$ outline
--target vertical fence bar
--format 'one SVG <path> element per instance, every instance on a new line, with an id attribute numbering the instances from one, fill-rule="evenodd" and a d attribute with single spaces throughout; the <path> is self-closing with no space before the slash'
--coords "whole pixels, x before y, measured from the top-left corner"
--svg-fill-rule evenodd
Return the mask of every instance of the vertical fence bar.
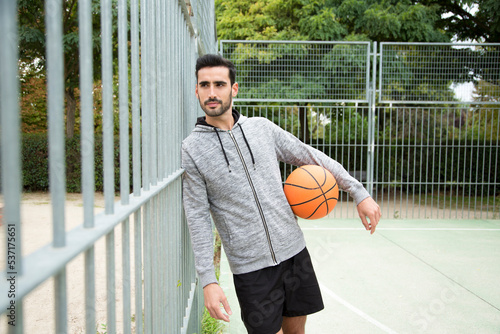
<path id="1" fill-rule="evenodd" d="M 373 188 L 374 181 L 373 180 L 374 171 L 375 141 L 375 128 L 376 130 L 375 121 L 376 97 L 376 73 L 377 65 L 376 67 L 377 57 L 377 42 L 374 42 L 373 47 L 373 62 L 372 71 L 371 94 L 367 97 L 369 101 L 369 106 L 368 110 L 369 114 L 368 129 L 368 144 L 367 175 L 367 191 L 373 196 L 375 196 Z M 367 45 L 368 50 L 367 54 L 370 55 L 370 45 Z M 368 55 L 367 64 L 370 64 L 370 58 Z M 369 78 L 367 78 L 367 82 L 370 82 Z"/>
<path id="2" fill-rule="evenodd" d="M 184 24 L 180 1 L 178 1 L 176 7 L 176 24 L 175 31 L 177 46 L 176 44 L 175 50 L 178 64 L 182 64 L 182 49 L 183 23 Z M 175 255 L 176 263 L 176 282 L 180 283 L 181 265 L 181 250 L 180 227 L 176 220 L 174 218 L 176 228 L 175 235 L 176 237 L 175 242 L 177 246 Z M 182 110 L 182 86 L 178 85 L 176 87 L 176 96 L 177 110 Z M 176 330 L 181 327 L 182 308 L 176 308 L 175 313 L 175 319 L 174 321 Z M 182 292 L 178 285 L 176 289 L 177 303 L 179 305 L 183 305 Z M 176 78 L 180 83 L 182 77 L 180 73 L 180 67 L 177 65 L 175 73 Z M 174 212 L 172 201 L 169 204 L 169 211 Z"/>
<path id="3" fill-rule="evenodd" d="M 116 301 L 115 284 L 115 238 L 114 229 L 106 235 L 106 273 L 107 309 L 107 322 L 106 329 L 107 333 L 112 334 L 116 333 L 116 306 L 115 299 Z"/>
<path id="4" fill-rule="evenodd" d="M 159 283 L 158 278 L 159 273 L 158 266 L 158 259 L 157 255 L 158 247 L 158 217 L 157 213 L 158 203 L 158 199 L 157 195 L 151 199 L 150 204 L 151 202 L 150 231 L 151 235 L 150 242 L 151 244 L 150 249 L 150 253 L 151 287 L 151 291 L 153 291 L 151 298 L 152 298 L 152 329 L 154 334 L 160 332 L 160 327 L 161 317 L 159 309 L 159 300 L 157 292 L 160 291 Z"/>
<path id="5" fill-rule="evenodd" d="M 498 169 L 499 164 L 500 138 L 500 117 L 497 117 L 497 122 L 496 127 L 497 131 L 496 134 L 495 155 L 495 159 L 494 168 Z M 496 211 L 493 216 L 493 217 L 497 219 L 500 218 L 500 207 L 498 207 Z M 497 182 L 500 182 L 500 180 L 497 179 L 498 173 L 495 173 L 494 176 L 493 182 L 494 188 L 497 184 Z M 500 108 L 496 109 L 495 109 L 497 114 L 500 114 Z"/>
<path id="6" fill-rule="evenodd" d="M 169 309 L 167 305 L 168 296 L 166 287 L 167 287 L 169 283 L 167 279 L 168 261 L 165 260 L 168 259 L 168 253 L 166 252 L 167 246 L 168 234 L 166 233 L 167 221 L 167 211 L 164 205 L 160 205 L 160 230 L 159 234 L 160 244 L 159 250 L 160 256 L 159 255 L 160 260 L 159 265 L 161 268 L 161 288 L 159 295 L 160 300 L 161 298 L 161 307 L 162 313 L 166 313 Z M 168 326 L 168 322 L 166 317 L 162 317 L 162 326 L 161 330 L 166 333 L 169 332 L 167 326 Z M 166 203 L 166 189 L 160 195 L 160 203 Z"/>
<path id="7" fill-rule="evenodd" d="M 167 37 L 169 33 L 167 29 L 168 12 L 167 11 L 167 2 L 159 1 L 160 13 L 158 22 L 160 45 L 158 49 L 158 59 L 161 65 L 160 70 L 161 81 L 160 90 L 158 90 L 159 106 L 158 110 L 161 117 L 161 125 L 158 130 L 158 158 L 159 180 L 166 178 L 168 174 L 167 169 L 166 147 L 170 146 L 167 140 L 168 125 L 167 120 L 167 106 L 168 102 L 167 95 L 162 93 L 169 90 L 167 86 L 168 79 L 167 56 L 168 52 L 167 47 Z M 159 241 L 159 256 L 160 278 L 161 293 L 157 294 L 160 301 L 160 313 L 163 314 L 167 313 L 169 309 L 167 305 L 168 296 L 166 292 L 168 284 L 167 278 L 168 258 L 168 254 L 166 251 L 166 240 L 168 240 L 168 236 L 165 231 L 167 222 L 167 212 L 164 203 L 166 203 L 165 198 L 166 189 L 159 195 L 159 231 L 158 235 Z M 161 317 L 162 322 L 161 331 L 168 332 L 168 321 L 166 316 Z"/>
<path id="8" fill-rule="evenodd" d="M 131 0 L 130 5 L 131 46 L 131 92 L 132 114 L 132 125 L 133 167 L 133 192 L 134 196 L 140 196 L 141 186 L 141 149 L 140 142 L 141 138 L 140 127 L 140 94 L 141 90 L 140 81 L 140 75 L 139 71 L 140 67 L 139 56 L 139 7 L 138 0 Z"/>
<path id="9" fill-rule="evenodd" d="M 166 91 L 166 81 L 167 71 L 165 65 L 165 57 L 166 53 L 165 44 L 166 33 L 165 28 L 165 19 L 166 15 L 165 10 L 165 1 L 157 1 L 157 33 L 158 45 L 156 55 L 158 66 L 158 72 L 157 101 L 158 108 L 157 109 L 158 116 L 157 129 L 157 145 L 158 149 L 157 158 L 157 168 L 158 180 L 162 180 L 166 176 L 164 158 L 164 148 L 167 144 L 164 142 L 165 134 L 165 104 L 166 96 L 162 93 Z"/>
<path id="10" fill-rule="evenodd" d="M 21 254 L 21 212 L 20 208 L 21 198 L 21 153 L 20 122 L 18 98 L 19 94 L 19 81 L 17 76 L 18 42 L 17 11 L 16 1 L 0 1 L 0 136 L 2 190 L 4 205 L 2 214 L 3 224 L 6 231 L 14 234 L 13 247 L 5 253 L 6 274 L 17 276 L 23 275 L 22 268 L 23 260 Z M 14 325 L 8 325 L 8 332 L 11 334 L 23 332 L 23 300 L 17 300 L 15 304 L 15 311 L 16 315 Z M 9 263 L 9 258 L 13 253 L 16 259 L 15 263 Z M 5 233 L 5 246 L 9 241 L 9 233 Z"/>
<path id="11" fill-rule="evenodd" d="M 149 0 L 141 0 L 140 12 L 141 16 L 141 57 L 142 99 L 142 156 L 143 190 L 149 190 L 151 182 L 151 167 L 150 163 L 151 149 L 151 88 L 153 85 L 151 78 L 151 69 L 150 55 L 151 49 L 150 18 L 149 12 L 153 10 Z M 153 308 L 152 302 L 153 292 L 152 288 L 151 257 L 151 202 L 145 204 L 143 212 L 144 250 L 144 316 L 144 329 L 145 333 L 153 333 Z"/>
<path id="12" fill-rule="evenodd" d="M 95 187 L 94 174 L 94 128 L 93 105 L 93 52 L 92 29 L 92 9 L 90 0 L 80 0 L 78 5 L 79 25 L 80 70 L 81 136 L 82 182 L 82 193 L 84 209 L 84 228 L 94 228 L 94 191 Z M 91 334 L 95 333 L 96 318 L 95 311 L 95 250 L 93 245 L 85 253 L 84 258 L 85 276 L 85 328 L 87 334 Z"/>
<path id="13" fill-rule="evenodd" d="M 120 190 L 121 204 L 125 205 L 129 204 L 129 197 L 130 187 L 129 178 L 130 174 L 129 167 L 129 108 L 128 55 L 128 2 L 125 0 L 119 0 L 118 5 L 118 30 L 119 91 L 119 109 L 120 131 Z M 122 224 L 122 278 L 123 308 L 122 312 L 123 320 L 123 333 L 127 334 L 131 333 L 131 299 L 130 295 L 131 291 L 130 286 L 130 252 L 129 233 L 130 229 L 129 224 L 129 217 Z"/>
<path id="14" fill-rule="evenodd" d="M 142 108 L 141 110 L 142 118 L 142 186 L 145 191 L 149 190 L 150 184 L 150 168 L 149 164 L 150 150 L 150 92 L 150 66 L 148 58 L 149 56 L 149 28 L 147 12 L 150 10 L 148 0 L 140 0 L 140 38 L 141 44 L 140 48 L 141 52 L 141 94 Z"/>
<path id="15" fill-rule="evenodd" d="M 0 110 L 1 160 L 2 189 L 4 205 L 2 216 L 4 226 L 16 232 L 13 252 L 15 252 L 17 261 L 10 266 L 7 271 L 17 272 L 18 276 L 22 274 L 22 257 L 17 255 L 21 254 L 21 231 L 20 227 L 21 215 L 20 211 L 21 193 L 21 147 L 19 107 L 18 101 L 19 91 L 19 82 L 17 76 L 18 39 L 17 14 L 16 1 L 0 1 Z M 9 263 L 7 256 L 4 263 Z"/>
<path id="16" fill-rule="evenodd" d="M 131 289 L 130 248 L 130 220 L 128 217 L 122 224 L 122 271 L 123 307 L 123 333 L 127 334 L 131 334 Z"/>
<path id="17" fill-rule="evenodd" d="M 420 203 L 416 204 L 417 197 L 417 184 L 419 184 L 420 180 L 417 180 L 416 175 L 417 177 L 417 163 L 413 163 L 413 165 L 408 169 L 412 168 L 412 172 L 413 176 L 412 181 L 412 190 L 411 205 L 412 207 L 411 216 L 406 218 L 415 218 L 415 209 L 419 209 Z M 419 109 L 416 109 L 413 116 L 415 127 L 413 137 L 414 146 L 413 149 L 413 158 L 412 156 L 413 161 L 417 161 L 417 152 L 419 152 L 420 146 L 418 142 L 418 138 L 417 133 L 418 135 L 419 119 Z M 420 195 L 419 191 L 418 195 Z"/>
<path id="18" fill-rule="evenodd" d="M 47 91 L 49 131 L 49 178 L 52 206 L 53 234 L 53 244 L 55 248 L 65 247 L 65 224 L 64 220 L 66 184 L 65 179 L 65 149 L 64 126 L 64 71 L 63 67 L 64 61 L 62 34 L 62 0 L 46 0 L 45 5 L 47 70 Z M 66 272 L 64 268 L 54 276 L 55 307 L 56 319 L 56 333 L 63 333 L 67 332 L 67 306 L 66 283 Z"/>
<path id="19" fill-rule="evenodd" d="M 114 129 L 113 108 L 113 65 L 112 61 L 113 57 L 112 48 L 112 17 L 111 0 L 101 0 L 101 37 L 102 59 L 102 92 L 103 150 L 104 178 L 105 214 L 112 214 L 114 210 L 114 184 L 113 133 Z"/>
<path id="20" fill-rule="evenodd" d="M 56 333 L 66 333 L 68 320 L 67 313 L 67 289 L 66 268 L 64 268 L 54 276 L 55 305 L 56 311 Z"/>
<path id="21" fill-rule="evenodd" d="M 167 214 L 166 221 L 166 247 L 165 251 L 168 256 L 165 260 L 166 272 L 166 286 L 165 291 L 166 297 L 166 306 L 169 310 L 173 309 L 175 302 L 174 295 L 175 291 L 175 287 L 173 283 L 174 279 L 174 272 L 172 263 L 175 262 L 172 251 L 175 246 L 173 246 L 173 235 L 172 231 L 173 223 L 167 204 L 166 209 Z M 174 73 L 175 63 L 175 49 L 173 44 L 174 38 L 174 12 L 176 4 L 174 1 L 167 1 L 167 11 L 168 15 L 166 40 L 167 44 L 167 69 L 170 74 L 168 77 L 167 89 L 170 93 L 174 91 L 175 79 Z M 173 143 L 173 134 L 171 130 L 172 125 L 175 114 L 174 114 L 177 109 L 174 103 L 174 98 L 169 99 L 166 129 L 167 141 Z M 166 164 L 166 171 L 169 175 L 172 172 L 171 165 L 173 157 L 174 146 L 167 145 L 166 150 L 167 157 Z M 173 320 L 174 313 L 169 311 L 165 318 L 167 323 L 167 333 L 175 333 L 175 324 Z M 163 203 L 168 203 L 169 197 L 168 191 L 164 194 L 165 202 Z"/>
<path id="22" fill-rule="evenodd" d="M 151 146 L 149 163 L 151 171 L 151 185 L 156 185 L 158 180 L 157 146 L 157 95 L 158 77 L 157 72 L 158 70 L 156 58 L 157 42 L 157 18 L 156 14 L 158 11 L 155 0 L 150 0 L 150 8 L 148 21 L 149 23 L 149 37 L 153 42 L 149 44 L 148 60 L 150 67 L 150 72 L 149 72 L 151 83 L 149 96 L 150 98 L 150 130 L 149 134 L 151 138 L 150 143 Z"/>
<path id="23" fill-rule="evenodd" d="M 167 218 L 166 229 L 166 234 L 168 235 L 166 251 L 168 255 L 168 260 L 164 261 L 167 265 L 166 279 L 167 283 L 166 288 L 166 293 L 168 297 L 166 302 L 167 308 L 172 310 L 176 302 L 175 297 L 175 284 L 173 284 L 175 279 L 175 270 L 174 265 L 176 261 L 173 254 L 175 249 L 174 238 L 173 229 L 174 231 L 174 224 L 173 217 L 169 214 Z M 169 312 L 166 316 L 168 333 L 175 332 L 175 326 L 174 319 L 175 315 L 174 312 Z M 167 204 L 166 208 L 167 212 L 170 212 L 168 205 L 170 198 L 170 193 L 167 191 L 165 195 L 166 202 Z"/>
<path id="24" fill-rule="evenodd" d="M 102 96 L 103 120 L 103 151 L 105 214 L 114 214 L 114 152 L 113 134 L 114 130 L 113 103 L 113 66 L 112 61 L 113 57 L 112 50 L 112 5 L 110 0 L 101 0 L 101 26 L 102 60 L 102 85 L 103 89 Z M 115 280 L 115 270 L 114 229 L 106 235 L 106 267 L 107 313 L 107 324 L 106 329 L 108 333 L 114 334 L 116 330 Z"/>
<path id="25" fill-rule="evenodd" d="M 93 100 L 93 52 L 92 29 L 92 13 L 91 0 L 80 0 L 78 6 L 79 23 L 80 75 L 81 130 L 82 184 L 82 193 L 84 204 L 84 227 L 89 228 L 94 227 L 94 190 L 95 186 L 94 175 L 94 133 Z"/>
<path id="26" fill-rule="evenodd" d="M 130 190 L 129 177 L 129 121 L 129 102 L 128 61 L 128 4 L 127 0 L 119 0 L 118 7 L 118 43 L 119 81 L 119 103 L 120 137 L 120 187 L 121 203 L 126 206 L 129 202 L 129 194 Z"/>
<path id="27" fill-rule="evenodd" d="M 143 269 L 144 273 L 144 329 L 145 333 L 152 333 L 152 323 L 153 319 L 152 314 L 152 294 L 153 292 L 151 286 L 151 219 L 150 211 L 151 204 L 149 202 L 145 204 L 143 211 L 143 231 L 144 235 L 143 239 L 144 251 L 143 257 L 144 265 Z"/>
<path id="28" fill-rule="evenodd" d="M 131 58 L 131 86 L 132 120 L 132 150 L 133 172 L 133 192 L 134 196 L 139 196 L 141 192 L 141 144 L 140 95 L 141 89 L 139 68 L 140 70 L 139 47 L 139 5 L 138 0 L 130 0 Z M 137 334 L 143 332 L 143 283 L 142 240 L 141 211 L 139 208 L 134 214 L 134 252 L 135 306 L 135 328 Z"/>
<path id="29" fill-rule="evenodd" d="M 65 247 L 65 241 L 64 210 L 65 194 L 65 158 L 64 119 L 64 81 L 62 31 L 62 0 L 47 0 L 45 4 L 47 37 L 46 47 L 47 59 L 47 79 L 48 85 L 47 90 L 49 130 L 49 169 L 50 173 L 49 177 L 53 215 L 53 243 L 54 247 Z"/>
<path id="30" fill-rule="evenodd" d="M 85 281 L 85 318 L 86 320 L 85 324 L 86 334 L 93 334 L 97 331 L 95 329 L 96 324 L 95 297 L 96 296 L 95 291 L 95 247 L 91 246 L 85 253 L 84 258 L 85 271 L 84 275 Z"/>
<path id="31" fill-rule="evenodd" d="M 143 333 L 143 323 L 144 319 L 143 308 L 143 280 L 142 243 L 142 236 L 141 215 L 141 211 L 140 209 L 134 213 L 134 258 L 135 280 L 135 323 L 136 333 Z"/>

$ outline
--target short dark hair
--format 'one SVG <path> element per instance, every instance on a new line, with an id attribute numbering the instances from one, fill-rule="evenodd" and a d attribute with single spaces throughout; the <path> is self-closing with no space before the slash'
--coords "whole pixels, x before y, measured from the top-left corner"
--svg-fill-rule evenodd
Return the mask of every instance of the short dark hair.
<path id="1" fill-rule="evenodd" d="M 198 71 L 203 68 L 208 67 L 219 67 L 219 66 L 228 68 L 229 72 L 229 75 L 231 86 L 235 83 L 236 77 L 236 69 L 233 63 L 226 59 L 221 56 L 213 54 L 205 54 L 197 59 L 195 76 L 198 80 Z"/>

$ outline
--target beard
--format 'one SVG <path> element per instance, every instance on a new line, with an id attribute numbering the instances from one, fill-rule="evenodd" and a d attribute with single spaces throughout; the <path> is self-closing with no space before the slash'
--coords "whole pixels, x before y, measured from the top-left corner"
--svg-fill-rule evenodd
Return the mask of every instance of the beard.
<path id="1" fill-rule="evenodd" d="M 202 109 L 206 114 L 207 116 L 214 117 L 220 116 L 227 112 L 231 107 L 232 101 L 232 97 L 230 94 L 228 102 L 225 105 L 222 100 L 216 99 L 209 99 L 203 102 L 203 104 L 200 99 L 199 102 Z M 218 102 L 220 106 L 218 108 L 214 109 L 207 107 L 207 104 L 211 102 Z"/>

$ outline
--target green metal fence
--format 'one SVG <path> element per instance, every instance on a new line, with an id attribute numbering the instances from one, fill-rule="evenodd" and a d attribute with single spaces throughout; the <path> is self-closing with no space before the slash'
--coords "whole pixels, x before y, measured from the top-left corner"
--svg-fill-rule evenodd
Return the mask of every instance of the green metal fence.
<path id="1" fill-rule="evenodd" d="M 385 43 L 343 42 L 239 41 L 220 41 L 220 53 L 236 63 L 239 89 L 236 105 L 246 115 L 267 117 L 309 144 L 323 151 L 341 163 L 352 175 L 360 180 L 381 205 L 384 218 L 500 219 L 500 61 L 500 44 Z M 357 218 L 357 213 L 351 199 L 345 194 L 331 215 L 336 217 Z M 293 166 L 283 166 L 283 179 L 292 171 Z"/>
<path id="2" fill-rule="evenodd" d="M 203 303 L 198 284 L 181 202 L 181 186 L 180 143 L 191 129 L 200 111 L 193 94 L 195 61 L 200 53 L 215 52 L 214 3 L 209 1 L 104 0 L 100 1 L 78 0 L 79 85 L 81 112 L 81 129 L 83 220 L 81 225 L 71 230 L 67 227 L 64 118 L 63 17 L 63 0 L 45 0 L 46 69 L 48 86 L 48 117 L 52 242 L 28 255 L 24 255 L 22 241 L 27 232 L 21 212 L 22 182 L 20 152 L 20 134 L 17 1 L 0 1 L 0 67 L 1 161 L 3 212 L 1 245 L 3 258 L 0 262 L 3 278 L 0 283 L 1 332 L 16 333 L 95 333 L 101 331 L 109 333 L 199 333 Z M 95 208 L 94 134 L 94 68 L 102 68 L 102 98 L 104 177 L 104 211 Z M 78 291 L 68 291 L 70 273 L 66 268 L 78 257 L 83 257 L 85 287 Z M 48 290 L 54 292 L 33 311 L 32 291 L 46 288 L 47 281 L 53 284 Z M 116 202 L 114 152 L 118 149 L 120 157 L 120 191 Z M 104 311 L 96 306 L 99 283 L 104 276 L 106 301 Z M 72 292 L 83 297 L 82 313 L 67 311 L 74 308 L 74 300 L 67 298 Z M 114 147 L 114 118 L 119 118 L 119 148 Z M 98 36 L 101 65 L 94 64 L 94 41 Z M 97 7 L 100 14 L 100 31 L 92 31 Z M 76 318 L 85 324 L 81 330 L 71 327 Z M 104 251 L 95 246 L 104 239 Z M 118 45 L 116 63 L 114 45 Z M 97 320 L 103 314 L 107 315 L 105 320 Z M 48 313 L 52 318 L 39 318 Z M 99 271 L 104 261 L 104 272 Z"/>

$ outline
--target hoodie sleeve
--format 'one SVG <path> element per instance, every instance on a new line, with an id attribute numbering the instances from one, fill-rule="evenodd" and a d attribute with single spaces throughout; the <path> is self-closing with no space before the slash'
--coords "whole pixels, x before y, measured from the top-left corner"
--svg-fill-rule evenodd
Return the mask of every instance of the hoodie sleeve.
<path id="1" fill-rule="evenodd" d="M 358 204 L 365 199 L 370 196 L 362 184 L 348 173 L 341 164 L 331 158 L 322 152 L 304 143 L 290 133 L 284 130 L 275 124 L 269 121 L 273 135 L 276 152 L 279 160 L 283 162 L 297 166 L 312 164 L 313 165 L 319 165 L 329 170 L 338 182 L 340 189 L 349 193 Z"/>
<path id="2" fill-rule="evenodd" d="M 209 208 L 208 197 L 205 183 L 194 162 L 184 146 L 182 149 L 182 166 L 185 171 L 183 175 L 183 203 L 191 238 L 192 247 L 195 259 L 195 265 L 202 287 L 212 283 L 217 283 L 213 261 L 213 253 L 214 255 L 212 225 Z"/>

